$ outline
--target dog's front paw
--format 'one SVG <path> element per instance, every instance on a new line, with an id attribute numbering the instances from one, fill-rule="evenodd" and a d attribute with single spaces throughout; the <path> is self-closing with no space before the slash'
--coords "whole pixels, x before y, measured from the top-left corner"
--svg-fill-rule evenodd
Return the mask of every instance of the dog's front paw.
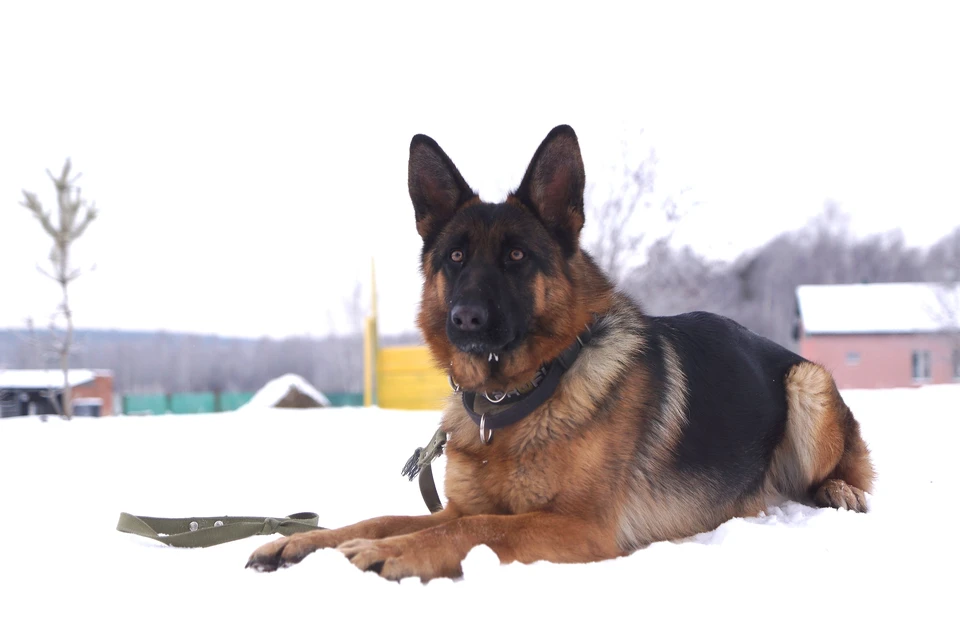
<path id="1" fill-rule="evenodd" d="M 401 553 L 397 546 L 384 545 L 383 541 L 367 539 L 354 539 L 341 544 L 337 549 L 341 552 L 356 566 L 361 570 L 374 572 L 382 575 L 383 568 L 387 559 L 399 557 Z M 399 577 L 385 577 L 389 578 L 401 578 Z"/>
<path id="2" fill-rule="evenodd" d="M 271 572 L 297 563 L 314 551 L 330 545 L 324 545 L 323 538 L 324 532 L 314 532 L 298 533 L 288 536 L 279 538 L 261 546 L 254 551 L 245 566 L 262 572 Z"/>
<path id="3" fill-rule="evenodd" d="M 358 539 L 346 541 L 337 548 L 356 566 L 362 570 L 375 572 L 381 576 L 390 580 L 398 580 L 409 577 L 418 576 L 425 583 L 432 579 L 441 577 L 454 578 L 462 575 L 459 556 L 448 548 L 432 548 L 416 544 L 412 536 L 398 536 L 380 540 Z"/>

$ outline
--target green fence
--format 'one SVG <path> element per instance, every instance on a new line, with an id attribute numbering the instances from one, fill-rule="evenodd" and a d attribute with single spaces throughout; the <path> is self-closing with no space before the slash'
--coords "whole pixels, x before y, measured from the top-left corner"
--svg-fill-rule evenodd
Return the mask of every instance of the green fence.
<path id="1" fill-rule="evenodd" d="M 216 394 L 211 393 L 183 393 L 170 395 L 169 412 L 175 414 L 184 414 L 211 413 L 217 410 Z"/>
<path id="2" fill-rule="evenodd" d="M 337 392 L 326 392 L 324 394 L 330 402 L 332 406 L 336 407 L 351 406 L 363 406 L 363 393 Z"/>
<path id="3" fill-rule="evenodd" d="M 250 392 L 225 392 L 218 394 L 210 392 L 208 393 L 192 393 L 141 395 L 124 395 L 122 399 L 122 413 L 130 415 L 149 415 L 205 413 L 236 410 L 250 400 L 255 395 Z M 363 406 L 363 393 L 325 393 L 332 406 L 338 407 L 347 406 Z"/>
<path id="4" fill-rule="evenodd" d="M 253 397 L 253 393 L 245 392 L 229 392 L 218 394 L 212 393 L 184 393 L 164 395 L 124 395 L 122 401 L 122 410 L 124 414 L 141 415 L 182 414 L 205 413 L 236 410 L 247 402 Z"/>
<path id="5" fill-rule="evenodd" d="M 124 395 L 122 401 L 122 413 L 128 415 L 155 415 L 164 414 L 169 411 L 169 400 L 167 395 Z"/>

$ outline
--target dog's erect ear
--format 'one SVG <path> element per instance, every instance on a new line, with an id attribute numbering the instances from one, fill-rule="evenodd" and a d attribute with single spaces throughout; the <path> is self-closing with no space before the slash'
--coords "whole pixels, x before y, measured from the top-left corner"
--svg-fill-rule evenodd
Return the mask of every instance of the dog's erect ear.
<path id="1" fill-rule="evenodd" d="M 546 137 L 534 155 L 519 187 L 512 195 L 536 213 L 547 227 L 561 242 L 568 255 L 573 253 L 577 246 L 579 235 L 584 223 L 583 201 L 585 184 L 585 174 L 579 146 L 574 130 L 569 125 L 560 125 L 553 129 Z"/>
<path id="2" fill-rule="evenodd" d="M 408 171 L 408 188 L 415 212 L 417 231 L 426 244 L 461 206 L 476 196 L 450 159 L 433 139 L 423 134 L 417 134 L 411 141 Z"/>

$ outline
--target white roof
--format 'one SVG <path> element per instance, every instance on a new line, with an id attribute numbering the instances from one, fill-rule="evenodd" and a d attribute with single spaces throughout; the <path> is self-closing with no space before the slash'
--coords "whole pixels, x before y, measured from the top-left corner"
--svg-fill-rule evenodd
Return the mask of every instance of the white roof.
<path id="1" fill-rule="evenodd" d="M 311 397 L 324 407 L 330 407 L 330 402 L 327 397 L 298 375 L 294 374 L 287 374 L 270 381 L 263 386 L 242 408 L 273 408 L 290 392 L 291 388 L 295 388 L 302 393 Z"/>
<path id="2" fill-rule="evenodd" d="M 877 283 L 871 284 L 828 285 L 804 285 L 797 288 L 797 297 L 803 330 L 807 334 L 885 333 L 928 333 L 960 328 L 960 286 L 949 286 L 936 283 Z"/>
<path id="3" fill-rule="evenodd" d="M 0 370 L 0 389 L 62 389 L 64 379 L 62 370 L 50 369 L 46 370 L 24 369 L 12 369 L 10 370 Z M 96 376 L 96 371 L 87 369 L 70 369 L 68 373 L 68 379 L 72 388 L 93 381 Z"/>

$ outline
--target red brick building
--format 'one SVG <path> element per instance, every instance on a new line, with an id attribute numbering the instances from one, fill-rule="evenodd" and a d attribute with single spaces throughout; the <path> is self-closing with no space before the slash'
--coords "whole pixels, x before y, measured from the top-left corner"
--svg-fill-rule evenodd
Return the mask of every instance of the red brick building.
<path id="1" fill-rule="evenodd" d="M 64 383 L 62 370 L 2 370 L 0 374 L 0 417 L 57 413 L 51 398 L 51 392 L 59 404 L 62 399 Z M 67 375 L 71 388 L 72 405 L 75 416 L 109 416 L 113 414 L 113 373 L 106 370 L 70 369 Z"/>
<path id="2" fill-rule="evenodd" d="M 799 353 L 807 359 L 822 364 L 832 372 L 840 388 L 880 388 L 911 387 L 928 384 L 960 383 L 960 288 L 951 288 L 931 283 L 891 283 L 887 284 L 824 285 L 800 286 L 797 291 L 799 342 Z"/>

